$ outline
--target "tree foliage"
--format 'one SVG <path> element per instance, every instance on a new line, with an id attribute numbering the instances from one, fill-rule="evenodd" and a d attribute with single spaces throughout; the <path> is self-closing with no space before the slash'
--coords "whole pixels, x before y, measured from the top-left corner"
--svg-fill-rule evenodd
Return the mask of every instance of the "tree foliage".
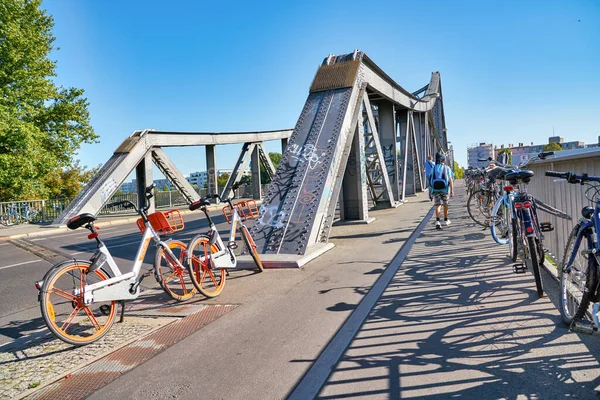
<path id="1" fill-rule="evenodd" d="M 62 198 L 72 199 L 78 194 L 89 180 L 98 172 L 99 168 L 88 170 L 80 165 L 79 161 L 76 161 L 73 165 L 65 168 L 60 168 L 50 172 L 45 178 L 45 183 L 46 187 L 45 194 L 47 198 L 55 199 Z"/>
<path id="2" fill-rule="evenodd" d="M 508 164 L 512 164 L 512 153 L 510 149 L 506 148 L 499 150 L 497 154 L 498 155 L 505 153 L 507 153 L 508 157 L 507 165 Z"/>
<path id="3" fill-rule="evenodd" d="M 219 189 L 221 189 L 225 187 L 230 176 L 230 174 L 226 173 L 224 173 L 217 177 L 217 184 Z"/>
<path id="4" fill-rule="evenodd" d="M 275 169 L 277 169 L 278 166 L 282 158 L 282 154 L 277 152 L 269 152 L 268 155 Z M 268 174 L 264 168 L 261 168 L 261 182 L 262 184 L 266 184 L 271 183 L 271 180 Z"/>
<path id="5" fill-rule="evenodd" d="M 543 151 L 559 151 L 563 150 L 559 143 L 554 142 L 552 142 L 542 146 Z"/>
<path id="6" fill-rule="evenodd" d="M 0 4 L 0 200 L 24 199 L 50 195 L 54 190 L 49 178 L 64 175 L 70 176 L 77 172 L 83 173 L 77 180 L 88 176 L 79 165 L 72 166 L 74 156 L 81 143 L 93 143 L 97 138 L 89 122 L 88 103 L 82 89 L 58 87 L 54 82 L 56 63 L 49 58 L 55 38 L 52 32 L 53 18 L 40 8 L 41 0 L 2 0 Z"/>
<path id="7" fill-rule="evenodd" d="M 464 175 L 464 168 L 461 168 L 458 162 L 454 161 L 454 172 L 453 170 L 456 179 L 462 179 Z"/>

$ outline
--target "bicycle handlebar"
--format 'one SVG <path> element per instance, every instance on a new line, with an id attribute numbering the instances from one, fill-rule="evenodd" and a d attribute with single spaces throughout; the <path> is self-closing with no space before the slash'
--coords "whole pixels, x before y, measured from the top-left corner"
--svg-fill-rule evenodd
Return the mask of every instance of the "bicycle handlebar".
<path id="1" fill-rule="evenodd" d="M 581 175 L 577 175 L 571 172 L 566 172 L 546 171 L 544 175 L 551 177 L 555 177 L 565 179 L 569 183 L 575 184 L 578 183 L 583 184 L 586 182 L 595 182 L 600 183 L 600 177 L 594 176 L 590 176 L 586 173 Z"/>
<path id="2" fill-rule="evenodd" d="M 125 208 L 136 208 L 136 205 L 130 201 L 128 200 L 120 200 L 122 201 L 113 202 L 108 204 L 107 203 L 105 207 L 110 208 L 110 207 L 121 206 Z"/>

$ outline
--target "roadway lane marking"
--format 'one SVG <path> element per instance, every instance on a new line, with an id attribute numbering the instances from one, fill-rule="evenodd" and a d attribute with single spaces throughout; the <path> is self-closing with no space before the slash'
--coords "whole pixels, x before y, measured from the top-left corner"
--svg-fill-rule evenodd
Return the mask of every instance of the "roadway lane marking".
<path id="1" fill-rule="evenodd" d="M 52 235 L 51 238 L 56 238 L 72 236 L 79 235 L 85 235 L 88 233 L 83 233 L 85 232 L 80 230 L 75 232 L 59 235 Z M 98 231 L 100 234 L 105 231 L 120 229 L 117 227 L 103 228 L 101 227 Z M 139 229 L 125 229 L 124 232 L 131 230 L 132 231 L 137 230 Z"/>
<path id="2" fill-rule="evenodd" d="M 40 259 L 41 260 L 35 260 L 19 263 L 6 266 L 0 267 L 0 270 L 14 267 L 28 264 L 35 263 L 40 261 L 44 261 L 49 263 L 48 261 Z"/>
<path id="3" fill-rule="evenodd" d="M 334 337 L 329 343 L 287 399 L 294 400 L 312 399 L 316 397 L 334 369 L 335 365 L 346 350 L 374 306 L 388 286 L 433 214 L 433 206 L 416 229 L 408 239 L 383 273 L 347 320 L 339 329 Z"/>
<path id="4" fill-rule="evenodd" d="M 131 242 L 125 243 L 118 245 L 108 245 L 106 246 L 109 250 L 115 248 L 119 247 L 128 246 L 132 244 L 138 244 L 141 242 L 139 241 L 134 241 L 136 242 Z M 93 248 L 91 248 L 91 249 L 70 254 L 72 256 L 93 251 Z"/>

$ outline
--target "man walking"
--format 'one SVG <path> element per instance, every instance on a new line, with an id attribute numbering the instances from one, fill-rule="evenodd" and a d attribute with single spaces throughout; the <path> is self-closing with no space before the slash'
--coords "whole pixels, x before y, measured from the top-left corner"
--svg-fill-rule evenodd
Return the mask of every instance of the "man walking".
<path id="1" fill-rule="evenodd" d="M 444 221 L 446 226 L 450 226 L 451 222 L 448 218 L 448 196 L 454 197 L 453 180 L 454 176 L 452 171 L 445 163 L 446 159 L 443 154 L 439 154 L 436 158 L 437 162 L 432 170 L 429 182 L 430 193 L 434 198 L 434 202 L 436 217 L 436 221 L 435 225 L 436 229 L 441 229 L 440 214 L 440 207 L 443 206 L 444 210 Z"/>
<path id="2" fill-rule="evenodd" d="M 431 175 L 433 169 L 435 165 L 433 161 L 433 156 L 429 155 L 426 162 L 424 164 L 423 169 L 422 169 L 425 174 L 426 178 L 426 186 L 428 189 L 429 195 L 429 199 L 432 200 L 432 196 L 430 187 L 429 182 Z"/>

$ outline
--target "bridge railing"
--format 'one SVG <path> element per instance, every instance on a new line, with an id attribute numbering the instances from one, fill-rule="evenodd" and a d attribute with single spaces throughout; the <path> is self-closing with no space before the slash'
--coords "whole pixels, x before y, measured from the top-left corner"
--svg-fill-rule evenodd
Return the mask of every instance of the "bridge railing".
<path id="1" fill-rule="evenodd" d="M 61 199 L 29 200 L 25 201 L 20 201 L 0 202 L 0 216 L 11 213 L 11 208 L 23 216 L 23 211 L 28 207 L 39 212 L 40 214 L 39 222 L 52 222 L 68 205 L 72 199 L 63 198 Z M 184 208 L 187 204 L 183 196 L 177 191 L 155 191 L 155 206 L 159 209 L 180 207 Z M 126 194 L 117 194 L 112 197 L 110 202 L 125 200 L 129 200 L 137 205 L 138 197 L 136 193 L 128 193 Z M 242 185 L 235 193 L 235 197 L 244 198 L 252 198 L 252 185 Z M 100 211 L 100 215 L 113 215 L 122 212 L 126 212 L 131 213 L 131 210 L 119 209 L 113 208 L 109 209 L 104 208 Z M 197 191 L 202 198 L 208 195 L 208 189 L 202 188 Z M 269 185 L 263 185 L 262 192 L 266 193 Z"/>
<path id="2" fill-rule="evenodd" d="M 541 222 L 548 221 L 554 225 L 554 231 L 545 233 L 544 245 L 559 264 L 563 257 L 568 236 L 581 215 L 581 210 L 584 206 L 591 205 L 584 195 L 588 186 L 577 185 L 564 182 L 554 182 L 555 178 L 547 177 L 543 174 L 548 170 L 564 172 L 585 173 L 595 176 L 600 176 L 600 148 L 586 148 L 588 149 L 566 150 L 556 152 L 554 157 L 538 161 L 529 167 L 535 174 L 528 187 L 529 193 L 546 203 L 572 216 L 573 220 L 565 220 L 540 211 L 539 218 Z"/>

